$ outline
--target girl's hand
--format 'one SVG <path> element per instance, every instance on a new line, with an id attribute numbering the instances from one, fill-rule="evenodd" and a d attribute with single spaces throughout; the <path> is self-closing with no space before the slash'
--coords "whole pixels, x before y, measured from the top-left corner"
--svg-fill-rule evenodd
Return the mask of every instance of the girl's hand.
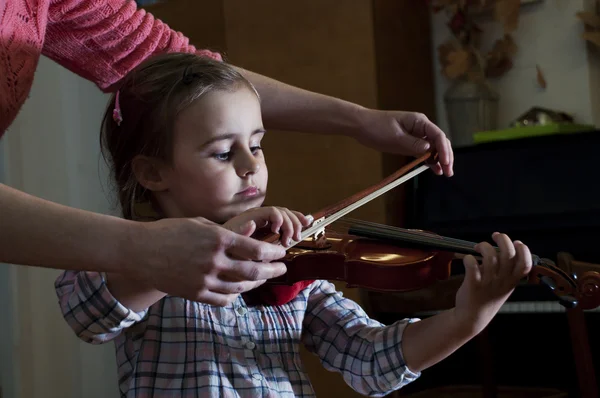
<path id="1" fill-rule="evenodd" d="M 473 327 L 474 333 L 478 333 L 485 328 L 514 290 L 519 281 L 531 271 L 532 265 L 532 257 L 528 247 L 519 241 L 512 242 L 507 235 L 496 232 L 491 236 L 498 246 L 499 253 L 487 242 L 479 243 L 475 248 L 482 256 L 483 260 L 480 265 L 473 256 L 467 255 L 463 260 L 466 270 L 465 279 L 457 294 L 455 312 L 461 323 L 468 327 Z"/>
<path id="2" fill-rule="evenodd" d="M 258 229 L 270 226 L 270 230 L 274 233 L 279 233 L 281 243 L 285 248 L 291 244 L 291 240 L 300 241 L 303 228 L 309 226 L 313 220 L 312 216 L 306 216 L 299 212 L 290 210 L 282 207 L 261 207 L 251 209 L 227 221 L 223 226 L 235 232 L 246 236 L 250 236 Z"/>

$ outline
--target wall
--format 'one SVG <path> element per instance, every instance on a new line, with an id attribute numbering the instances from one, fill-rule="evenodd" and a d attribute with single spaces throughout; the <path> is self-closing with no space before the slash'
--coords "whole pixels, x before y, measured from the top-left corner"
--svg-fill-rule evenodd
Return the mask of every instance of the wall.
<path id="1" fill-rule="evenodd" d="M 492 84 L 500 95 L 499 118 L 499 128 L 507 127 L 510 122 L 533 106 L 540 106 L 565 111 L 573 115 L 579 123 L 598 123 L 598 104 L 593 98 L 598 95 L 596 86 L 591 84 L 597 71 L 591 66 L 595 61 L 586 49 L 586 43 L 580 37 L 583 31 L 583 25 L 575 15 L 579 11 L 590 6 L 586 0 L 544 0 L 531 4 L 525 4 L 521 7 L 519 28 L 513 36 L 519 49 L 515 59 L 513 69 Z M 432 27 L 434 66 L 434 76 L 436 87 L 437 122 L 444 131 L 448 131 L 443 96 L 450 83 L 441 75 L 437 51 L 437 47 L 450 36 L 447 26 L 448 17 L 443 13 L 432 16 Z M 490 48 L 491 41 L 501 37 L 502 32 L 499 24 L 493 21 L 490 16 L 483 16 L 480 20 L 488 42 L 483 44 L 485 49 Z M 548 83 L 546 91 L 541 89 L 536 85 L 536 63 L 540 66 Z"/>
<path id="2" fill-rule="evenodd" d="M 13 287 L 15 274 L 13 265 L 0 263 L 0 326 L 0 367 L 0 396 L 5 397 L 11 397 L 15 396 L 15 388 L 18 375 L 13 366 L 14 360 L 15 336 L 17 336 L 17 324 L 9 321 L 15 316 L 14 288 Z M 7 179 L 5 172 L 5 165 L 8 161 L 8 153 L 5 149 L 4 141 L 0 140 L 0 183 L 6 183 Z"/>
<path id="3" fill-rule="evenodd" d="M 3 139 L 6 152 L 10 154 L 6 170 L 8 185 L 37 196 L 63 204 L 103 213 L 111 213 L 106 187 L 106 171 L 99 153 L 98 135 L 100 119 L 109 98 L 92 84 L 76 76 L 46 58 L 41 58 L 31 94 L 16 120 Z M 53 283 L 60 271 L 14 266 L 13 299 L 15 303 L 15 311 L 9 324 L 17 330 L 12 356 L 14 369 L 18 374 L 14 394 L 7 394 L 5 398 L 40 398 L 101 397 L 118 396 L 116 385 L 116 368 L 112 344 L 101 346 L 89 346 L 79 341 L 65 323 L 59 309 Z"/>

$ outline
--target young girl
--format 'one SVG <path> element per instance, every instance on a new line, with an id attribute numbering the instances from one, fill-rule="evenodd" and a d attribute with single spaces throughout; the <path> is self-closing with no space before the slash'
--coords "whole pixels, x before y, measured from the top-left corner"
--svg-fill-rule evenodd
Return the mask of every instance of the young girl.
<path id="1" fill-rule="evenodd" d="M 64 318 L 82 340 L 94 344 L 115 341 L 121 394 L 127 397 L 266 396 L 314 396 L 314 392 L 300 361 L 299 343 L 321 358 L 324 368 L 341 373 L 349 386 L 363 395 L 383 396 L 415 380 L 421 371 L 441 361 L 484 329 L 521 279 L 531 270 L 531 254 L 526 246 L 498 233 L 492 235 L 500 250 L 484 242 L 477 245 L 483 259 L 479 265 L 473 256 L 465 256 L 466 278 L 456 297 L 456 307 L 426 320 L 406 319 L 387 326 L 369 318 L 357 304 L 343 296 L 326 280 L 313 281 L 283 305 L 248 305 L 243 296 L 235 296 L 223 306 L 213 306 L 170 296 L 122 275 L 67 271 L 56 280 L 56 288 Z M 281 234 L 283 244 L 290 239 L 300 239 L 300 231 L 311 223 L 311 217 L 284 208 L 262 207 L 267 185 L 267 168 L 260 144 L 265 134 L 261 117 L 260 99 L 250 83 L 227 64 L 187 54 L 167 54 L 146 62 L 129 75 L 110 104 L 102 128 L 103 144 L 109 153 L 125 219 L 156 217 L 204 217 L 247 236 L 264 225 Z M 232 287 L 240 282 L 231 279 Z"/>

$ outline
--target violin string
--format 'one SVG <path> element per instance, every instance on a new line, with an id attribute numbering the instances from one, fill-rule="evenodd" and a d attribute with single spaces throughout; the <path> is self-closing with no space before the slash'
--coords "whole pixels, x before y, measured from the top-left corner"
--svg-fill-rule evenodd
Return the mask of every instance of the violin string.
<path id="1" fill-rule="evenodd" d="M 476 243 L 434 234 L 424 231 L 409 230 L 398 227 L 390 226 L 367 221 L 348 218 L 344 218 L 343 223 L 350 226 L 359 227 L 359 232 L 366 229 L 360 227 L 364 225 L 371 228 L 370 233 L 375 234 L 381 239 L 396 237 L 400 240 L 402 239 L 418 243 L 429 243 L 435 247 L 440 247 L 459 250 L 465 253 L 469 253 L 479 255 L 475 250 Z M 541 258 L 538 255 L 531 253 L 534 266 L 535 265 L 543 263 Z M 495 250 L 499 252 L 499 247 L 491 245 Z"/>
<path id="2" fill-rule="evenodd" d="M 386 240 L 396 240 L 417 243 L 431 244 L 433 248 L 444 249 L 448 249 L 465 254 L 481 255 L 475 249 L 476 243 L 468 241 L 438 235 L 423 231 L 410 230 L 392 226 L 361 220 L 354 219 L 345 217 L 335 222 L 334 230 L 342 226 L 346 227 L 346 232 L 350 231 L 359 236 L 356 232 L 365 234 L 365 237 L 371 237 Z M 548 265 L 536 254 L 531 254 L 534 265 L 541 266 L 548 269 Z M 569 275 L 559 268 L 554 267 L 549 268 L 560 274 L 571 285 L 575 284 L 571 279 Z M 497 251 L 501 250 L 496 246 L 492 246 Z"/>
<path id="3" fill-rule="evenodd" d="M 450 238 L 445 240 L 444 237 L 440 237 L 421 234 L 417 232 L 405 231 L 398 231 L 379 228 L 372 226 L 366 228 L 367 230 L 375 231 L 381 233 L 387 233 L 399 238 L 409 240 L 417 243 L 421 242 L 451 248 L 462 249 L 474 252 L 475 244 L 470 242 L 464 242 Z"/>
<path id="4" fill-rule="evenodd" d="M 446 242 L 453 242 L 457 244 L 468 246 L 475 246 L 477 243 L 472 242 L 449 237 L 442 236 L 425 231 L 412 230 L 386 225 L 360 220 L 352 219 L 348 218 L 346 222 L 350 223 L 354 225 L 365 225 L 374 227 L 379 229 L 383 229 L 387 230 L 391 232 L 400 232 L 406 235 L 406 234 L 416 236 L 423 237 L 436 240 L 442 240 Z"/>
<path id="5" fill-rule="evenodd" d="M 423 238 L 430 241 L 435 242 L 453 243 L 456 245 L 467 248 L 474 248 L 476 243 L 468 241 L 438 235 L 430 233 L 425 231 L 409 230 L 397 227 L 390 226 L 356 220 L 358 221 L 357 225 L 365 225 L 365 224 L 377 229 L 391 231 L 389 232 L 401 234 L 403 236 L 412 236 L 416 239 Z"/>
<path id="6" fill-rule="evenodd" d="M 387 237 L 403 239 L 418 243 L 428 243 L 434 245 L 441 245 L 446 248 L 454 248 L 468 250 L 469 252 L 474 251 L 475 243 L 458 239 L 445 237 L 422 231 L 407 230 L 402 228 L 379 224 L 373 222 L 351 219 L 343 219 L 343 223 L 361 231 L 376 233 L 381 237 Z"/>
<path id="7" fill-rule="evenodd" d="M 466 245 L 459 245 L 449 242 L 444 242 L 443 240 L 429 239 L 423 239 L 423 237 L 415 237 L 415 236 L 398 232 L 394 234 L 390 234 L 389 231 L 381 230 L 370 227 L 358 226 L 350 230 L 352 234 L 362 236 L 382 239 L 387 240 L 398 240 L 404 242 L 409 242 L 418 244 L 428 246 L 434 249 L 446 249 L 457 252 L 461 252 L 465 254 L 480 254 L 475 251 L 474 246 Z"/>

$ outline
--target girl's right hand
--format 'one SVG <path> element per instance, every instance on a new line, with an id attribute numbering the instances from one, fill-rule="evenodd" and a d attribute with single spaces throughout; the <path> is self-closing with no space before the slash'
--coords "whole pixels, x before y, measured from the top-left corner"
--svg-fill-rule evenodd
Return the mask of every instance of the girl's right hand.
<path id="1" fill-rule="evenodd" d="M 311 215 L 306 216 L 299 212 L 290 210 L 283 207 L 275 207 L 269 206 L 251 209 L 227 221 L 223 226 L 232 231 L 246 236 L 250 236 L 258 229 L 270 226 L 271 232 L 280 234 L 280 242 L 285 247 L 290 246 L 292 239 L 296 241 L 300 241 L 303 228 L 310 226 L 313 220 Z"/>

